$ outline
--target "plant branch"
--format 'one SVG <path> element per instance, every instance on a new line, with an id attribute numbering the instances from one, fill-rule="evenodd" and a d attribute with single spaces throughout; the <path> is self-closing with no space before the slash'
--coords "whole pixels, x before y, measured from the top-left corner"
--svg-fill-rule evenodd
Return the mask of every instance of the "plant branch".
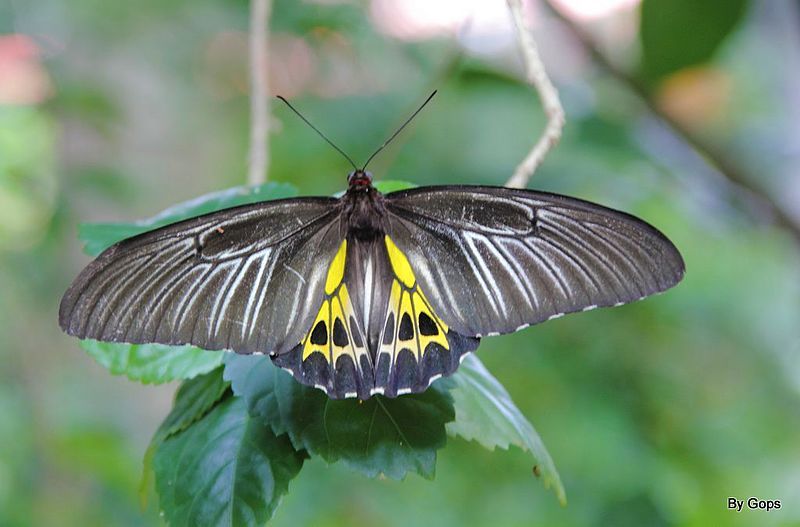
<path id="1" fill-rule="evenodd" d="M 746 191 L 749 195 L 756 199 L 759 205 L 768 212 L 776 224 L 790 231 L 800 243 L 800 223 L 786 210 L 763 190 L 755 185 L 752 178 L 737 165 L 730 160 L 730 156 L 706 141 L 691 129 L 661 108 L 653 99 L 650 92 L 643 82 L 614 64 L 598 47 L 590 35 L 572 19 L 561 12 L 547 0 L 544 4 L 555 17 L 563 23 L 588 52 L 594 61 L 625 86 L 645 104 L 650 112 L 666 124 L 674 134 L 698 153 L 705 161 L 731 184 Z"/>
<path id="2" fill-rule="evenodd" d="M 525 23 L 521 0 L 507 0 L 508 5 L 511 12 L 523 58 L 528 83 L 536 89 L 548 120 L 541 135 L 531 150 L 518 166 L 513 174 L 506 184 L 507 187 L 524 188 L 547 154 L 559 141 L 565 121 L 565 115 L 556 89 L 553 85 L 546 72 L 534 39 Z"/>
<path id="3" fill-rule="evenodd" d="M 271 0 L 251 0 L 249 47 L 250 77 L 250 135 L 248 177 L 248 184 L 257 185 L 266 182 L 269 164 L 269 146 L 268 142 L 269 120 L 268 75 L 268 56 L 267 51 L 268 29 L 268 21 L 270 16 Z"/>

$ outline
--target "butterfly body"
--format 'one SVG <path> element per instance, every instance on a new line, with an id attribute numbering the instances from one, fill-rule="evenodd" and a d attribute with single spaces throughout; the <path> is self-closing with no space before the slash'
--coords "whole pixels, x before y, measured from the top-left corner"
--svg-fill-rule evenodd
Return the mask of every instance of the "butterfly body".
<path id="1" fill-rule="evenodd" d="M 479 339 L 465 337 L 449 331 L 445 323 L 436 316 L 417 283 L 411 266 L 387 234 L 391 221 L 384 196 L 372 186 L 370 173 L 362 171 L 350 173 L 348 190 L 340 199 L 343 242 L 329 266 L 319 311 L 303 341 L 287 353 L 274 354 L 273 361 L 304 383 L 321 389 L 334 398 L 357 397 L 365 399 L 375 394 L 393 396 L 423 391 L 432 381 L 455 371 L 463 354 L 476 348 Z"/>
<path id="2" fill-rule="evenodd" d="M 534 191 L 472 186 L 423 187 L 384 195 L 374 189 L 370 173 L 357 169 L 348 178 L 348 190 L 339 198 L 303 198 L 266 202 L 229 209 L 177 223 L 121 242 L 106 250 L 80 274 L 62 299 L 59 318 L 64 331 L 82 338 L 135 343 L 193 344 L 206 349 L 224 349 L 241 353 L 265 353 L 302 383 L 322 388 L 331 398 L 389 396 L 424 391 L 435 379 L 452 374 L 465 354 L 477 348 L 481 336 L 511 332 L 571 312 L 626 303 L 669 288 L 681 280 L 685 269 L 679 253 L 667 238 L 645 222 L 624 213 L 573 198 Z"/>

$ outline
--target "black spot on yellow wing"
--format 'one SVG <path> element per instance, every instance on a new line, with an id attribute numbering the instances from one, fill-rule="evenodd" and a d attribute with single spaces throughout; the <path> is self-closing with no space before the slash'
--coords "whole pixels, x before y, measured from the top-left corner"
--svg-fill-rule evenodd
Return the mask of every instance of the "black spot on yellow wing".
<path id="1" fill-rule="evenodd" d="M 434 336 L 440 334 L 436 324 L 427 313 L 422 312 L 418 314 L 419 328 L 420 334 L 426 336 Z"/>
<path id="2" fill-rule="evenodd" d="M 408 341 L 414 338 L 415 334 L 414 330 L 409 313 L 405 311 L 402 316 L 398 333 L 398 337 L 400 341 Z"/>
<path id="3" fill-rule="evenodd" d="M 333 344 L 338 347 L 344 347 L 348 345 L 349 341 L 347 332 L 345 328 L 344 324 L 340 318 L 335 318 L 332 336 Z"/>
<path id="4" fill-rule="evenodd" d="M 315 326 L 310 336 L 310 342 L 315 345 L 324 346 L 327 344 L 327 328 L 325 320 L 319 320 Z"/>

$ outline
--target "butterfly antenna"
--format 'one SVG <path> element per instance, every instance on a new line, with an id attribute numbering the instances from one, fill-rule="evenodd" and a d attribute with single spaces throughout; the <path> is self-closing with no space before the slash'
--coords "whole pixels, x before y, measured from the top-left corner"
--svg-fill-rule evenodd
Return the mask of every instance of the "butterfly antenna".
<path id="1" fill-rule="evenodd" d="M 438 90 L 434 90 L 415 112 L 380 146 L 367 160 L 364 164 L 361 170 L 365 170 L 367 166 L 374 157 L 383 149 L 405 128 L 428 103 L 436 94 Z"/>
<path id="2" fill-rule="evenodd" d="M 354 170 L 358 170 L 357 166 L 351 158 L 343 151 L 329 139 L 317 128 L 311 123 L 296 109 L 282 96 L 278 95 L 276 97 L 286 104 L 289 108 L 320 136 L 330 145 L 344 157 L 345 157 L 352 166 Z"/>

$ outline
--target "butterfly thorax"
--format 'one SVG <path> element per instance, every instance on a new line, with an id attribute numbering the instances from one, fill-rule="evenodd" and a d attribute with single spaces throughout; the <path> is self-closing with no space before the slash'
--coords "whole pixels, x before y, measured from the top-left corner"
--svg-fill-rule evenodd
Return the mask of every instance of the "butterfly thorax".
<path id="1" fill-rule="evenodd" d="M 358 171 L 350 174 L 348 190 L 342 198 L 343 212 L 342 216 L 347 229 L 347 237 L 365 241 L 374 240 L 383 236 L 385 232 L 385 222 L 386 212 L 384 196 L 371 185 L 371 175 L 367 172 L 361 172 L 361 176 Z"/>

